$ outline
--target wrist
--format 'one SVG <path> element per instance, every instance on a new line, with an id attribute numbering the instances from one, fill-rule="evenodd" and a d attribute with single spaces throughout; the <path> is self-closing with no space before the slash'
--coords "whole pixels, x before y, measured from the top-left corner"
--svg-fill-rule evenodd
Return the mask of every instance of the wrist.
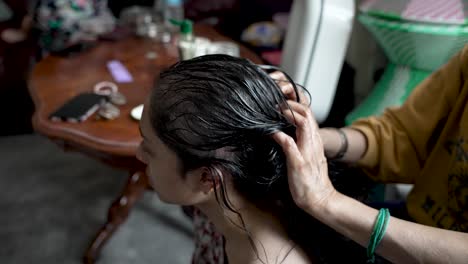
<path id="1" fill-rule="evenodd" d="M 348 197 L 337 191 L 335 191 L 331 196 L 318 207 L 309 209 L 307 212 L 319 221 L 333 228 L 338 222 L 339 225 L 346 224 L 342 222 L 347 210 L 352 207 L 349 203 L 349 197 Z"/>
<path id="2" fill-rule="evenodd" d="M 322 141 L 325 154 L 325 155 L 328 159 L 332 158 L 337 157 L 342 149 L 343 145 L 343 140 L 339 130 L 335 128 L 323 128 L 319 130 L 319 131 Z"/>
<path id="3" fill-rule="evenodd" d="M 320 127 L 319 132 L 322 142 L 325 154 L 327 157 L 333 154 L 334 150 L 334 146 L 333 141 L 334 142 L 332 133 L 334 132 L 329 128 L 321 128 Z"/>
<path id="4" fill-rule="evenodd" d="M 336 190 L 333 194 L 327 201 L 323 206 L 321 211 L 325 216 L 336 215 L 337 212 L 340 211 L 340 208 L 343 204 L 343 198 L 347 198 L 347 196 L 346 196 L 341 193 L 337 191 Z"/>
<path id="5" fill-rule="evenodd" d="M 338 192 L 334 187 L 325 195 L 321 195 L 323 196 L 319 199 L 315 199 L 315 202 L 311 203 L 304 203 L 303 206 L 298 206 L 307 212 L 312 215 L 319 220 L 330 216 L 331 213 L 335 212 L 341 198 L 342 194 Z M 308 201 L 313 200 L 312 198 Z"/>

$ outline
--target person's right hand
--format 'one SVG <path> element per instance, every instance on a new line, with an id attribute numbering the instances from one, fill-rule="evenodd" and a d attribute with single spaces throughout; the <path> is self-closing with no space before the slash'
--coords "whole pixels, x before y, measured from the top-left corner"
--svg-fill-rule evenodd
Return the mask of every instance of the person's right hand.
<path id="1" fill-rule="evenodd" d="M 323 147 L 327 156 L 335 156 L 339 148 L 340 136 L 334 131 L 326 128 L 318 129 L 323 145 Z M 281 90 L 287 99 L 293 101 L 297 101 L 296 93 L 293 86 L 282 72 L 276 71 L 268 75 L 280 86 Z M 304 92 L 302 87 L 298 87 L 298 93 L 301 100 L 300 101 L 301 104 L 309 108 L 310 106 L 310 97 Z"/>
<path id="2" fill-rule="evenodd" d="M 279 131 L 273 135 L 273 139 L 281 146 L 286 156 L 287 161 L 288 179 L 289 186 L 293 199 L 298 206 L 309 212 L 318 212 L 324 208 L 337 192 L 329 179 L 327 163 L 317 123 L 309 107 L 291 100 L 287 100 L 288 106 L 282 106 L 282 112 L 289 121 L 296 126 L 296 141 L 291 137 L 283 132 Z"/>

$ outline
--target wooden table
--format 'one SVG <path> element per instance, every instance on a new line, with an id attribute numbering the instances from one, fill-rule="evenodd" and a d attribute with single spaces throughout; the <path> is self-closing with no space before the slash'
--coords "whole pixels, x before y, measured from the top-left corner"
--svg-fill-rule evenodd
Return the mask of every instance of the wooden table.
<path id="1" fill-rule="evenodd" d="M 33 116 L 33 127 L 37 132 L 46 136 L 58 143 L 67 150 L 79 151 L 110 165 L 128 171 L 130 176 L 122 193 L 116 200 L 109 209 L 107 222 L 99 231 L 86 253 L 84 259 L 84 263 L 94 263 L 103 245 L 123 222 L 127 219 L 129 212 L 134 204 L 149 187 L 143 165 L 134 157 L 141 139 L 138 128 L 138 123 L 129 116 L 132 108 L 142 103 L 154 84 L 154 79 L 162 69 L 169 66 L 178 60 L 177 48 L 173 45 L 165 45 L 145 39 L 130 38 L 116 42 L 104 42 L 88 51 L 73 57 L 67 58 L 50 56 L 45 58 L 35 66 L 29 81 L 29 90 L 34 102 L 36 110 Z M 122 114 L 117 119 L 110 121 L 97 120 L 92 116 L 87 121 L 77 124 L 61 122 L 54 122 L 48 119 L 48 115 L 72 97 L 82 92 L 91 91 L 96 83 L 103 81 L 113 81 L 112 77 L 106 67 L 107 61 L 118 59 L 128 68 L 134 79 L 133 83 L 119 84 L 119 90 L 128 98 L 128 103 L 120 108 Z M 207 26 L 195 25 L 195 34 L 215 40 L 230 40 L 218 33 L 212 28 Z M 241 56 L 258 63 L 260 59 L 252 52 L 241 46 Z M 146 58 L 149 51 L 157 54 L 157 58 Z"/>

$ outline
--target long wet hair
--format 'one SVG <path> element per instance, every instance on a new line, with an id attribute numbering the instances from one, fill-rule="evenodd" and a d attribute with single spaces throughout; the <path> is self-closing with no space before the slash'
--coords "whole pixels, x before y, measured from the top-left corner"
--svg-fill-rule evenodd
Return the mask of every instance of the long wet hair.
<path id="1" fill-rule="evenodd" d="M 335 233 L 296 206 L 289 190 L 285 156 L 280 146 L 270 136 L 277 131 L 282 131 L 295 138 L 295 126 L 287 120 L 277 106 L 286 104 L 286 99 L 277 83 L 268 74 L 265 70 L 247 60 L 224 55 L 210 55 L 179 62 L 168 69 L 161 72 L 157 82 L 157 88 L 152 92 L 150 100 L 150 117 L 153 128 L 157 135 L 180 159 L 182 173 L 201 167 L 209 168 L 214 182 L 219 183 L 219 189 L 215 191 L 219 204 L 236 213 L 243 220 L 231 203 L 222 174 L 230 175 L 234 188 L 244 197 L 260 209 L 274 214 L 280 221 L 292 241 L 306 251 L 311 259 L 332 262 L 334 252 L 328 251 L 334 247 L 339 247 L 341 241 Z M 239 226 L 248 233 L 244 226 Z"/>

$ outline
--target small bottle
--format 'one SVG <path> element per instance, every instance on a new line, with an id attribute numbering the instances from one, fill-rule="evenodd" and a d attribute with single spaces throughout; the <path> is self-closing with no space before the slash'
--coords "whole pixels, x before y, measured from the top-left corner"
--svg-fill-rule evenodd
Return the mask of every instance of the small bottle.
<path id="1" fill-rule="evenodd" d="M 179 26 L 180 30 L 178 45 L 180 59 L 183 60 L 187 60 L 192 58 L 195 57 L 195 48 L 196 48 L 194 40 L 193 29 L 193 22 L 190 20 L 185 19 L 183 20 L 177 20 L 171 19 L 170 22 L 174 25 Z"/>

